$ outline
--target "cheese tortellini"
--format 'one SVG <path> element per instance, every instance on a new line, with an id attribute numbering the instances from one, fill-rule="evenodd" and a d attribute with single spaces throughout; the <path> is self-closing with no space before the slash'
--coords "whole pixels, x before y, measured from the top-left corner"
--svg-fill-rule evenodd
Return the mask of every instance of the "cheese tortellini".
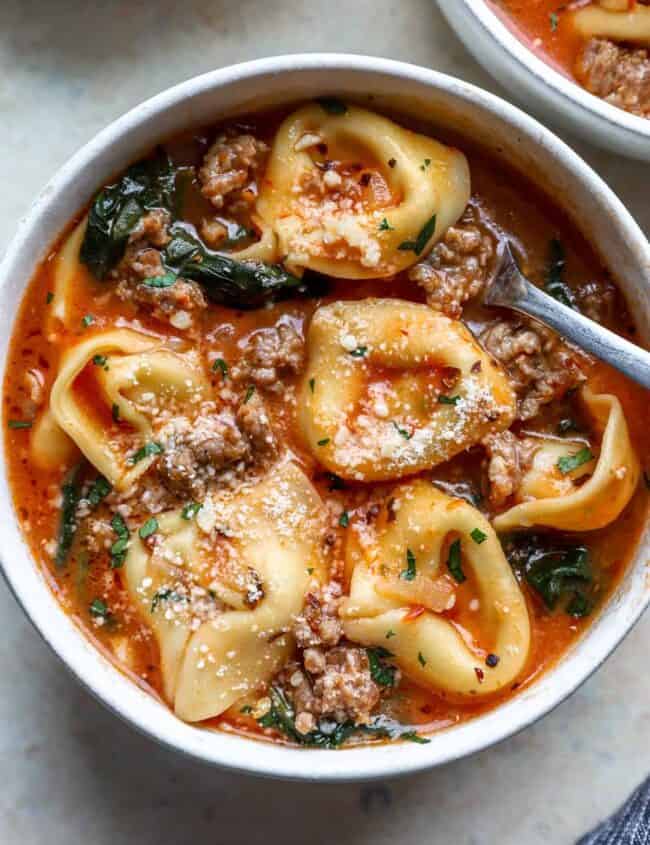
<path id="1" fill-rule="evenodd" d="M 350 595 L 342 611 L 345 636 L 364 645 L 388 648 L 401 671 L 426 688 L 462 695 L 492 693 L 513 682 L 525 666 L 530 646 L 530 624 L 525 601 L 492 527 L 479 511 L 460 500 L 448 496 L 422 480 L 396 489 L 389 503 L 390 514 L 373 525 L 364 525 L 352 532 L 346 551 L 346 563 L 351 573 Z M 454 584 L 447 566 L 453 542 L 460 543 L 457 562 L 477 593 L 481 642 L 470 645 L 444 612 L 454 605 Z M 497 659 L 486 665 L 486 654 L 495 655 Z"/>
<path id="2" fill-rule="evenodd" d="M 571 531 L 583 531 L 601 528 L 615 520 L 631 499 L 639 480 L 640 466 L 631 443 L 627 425 L 620 402 L 615 396 L 607 394 L 595 394 L 583 387 L 581 394 L 582 401 L 592 420 L 595 433 L 601 438 L 599 450 L 579 440 L 542 440 L 532 458 L 532 464 L 524 476 L 517 494 L 517 504 L 494 519 L 494 526 L 499 532 L 532 527 L 536 525 Z M 570 469 L 574 456 L 579 456 L 580 462 L 574 469 Z"/>
<path id="3" fill-rule="evenodd" d="M 155 456 L 150 447 L 154 433 L 153 420 L 163 408 L 168 410 L 176 403 L 192 407 L 208 396 L 209 384 L 195 353 L 180 353 L 162 345 L 159 339 L 126 328 L 95 334 L 70 349 L 64 356 L 50 395 L 50 408 L 56 422 L 73 441 L 90 462 L 119 490 L 126 489 L 149 468 Z"/>
<path id="4" fill-rule="evenodd" d="M 288 631 L 295 616 L 301 612 L 308 585 L 324 578 L 321 550 L 322 532 L 322 502 L 306 476 L 293 464 L 287 463 L 270 474 L 263 482 L 232 494 L 223 493 L 208 500 L 193 519 L 179 510 L 160 516 L 154 542 L 148 545 L 135 535 L 123 567 L 130 594 L 152 627 L 160 647 L 164 694 L 180 718 L 194 722 L 217 716 L 241 698 L 256 691 L 282 667 L 292 653 L 293 641 Z"/>
<path id="5" fill-rule="evenodd" d="M 335 113 L 320 104 L 311 104 L 300 109 L 285 119 L 276 136 L 257 206 L 259 214 L 275 230 L 285 265 L 298 273 L 307 268 L 332 276 L 352 279 L 388 277 L 416 262 L 462 214 L 470 195 L 470 173 L 465 155 L 428 137 L 410 131 L 377 114 L 349 104 Z"/>
<path id="6" fill-rule="evenodd" d="M 463 324 L 425 306 L 395 299 L 370 299 L 353 302 L 340 301 L 317 310 L 308 332 L 308 361 L 301 388 L 299 417 L 303 434 L 313 453 L 329 470 L 344 478 L 366 481 L 395 479 L 435 466 L 480 441 L 486 434 L 508 428 L 515 416 L 515 398 L 508 379 L 491 357 L 480 347 Z"/>
<path id="7" fill-rule="evenodd" d="M 606 38 L 619 42 L 628 42 L 643 46 L 650 46 L 650 7 L 637 4 L 631 9 L 628 0 L 600 0 L 598 2 L 579 9 L 572 15 L 573 23 L 580 35 L 586 39 L 593 38 Z"/>
<path id="8" fill-rule="evenodd" d="M 47 328 L 49 333 L 57 332 L 62 328 L 67 329 L 71 328 L 75 312 L 74 305 L 79 286 L 86 286 L 96 287 L 96 283 L 87 267 L 79 259 L 79 254 L 85 233 L 88 220 L 87 214 L 76 226 L 68 236 L 63 246 L 54 260 L 52 301 L 48 309 Z"/>

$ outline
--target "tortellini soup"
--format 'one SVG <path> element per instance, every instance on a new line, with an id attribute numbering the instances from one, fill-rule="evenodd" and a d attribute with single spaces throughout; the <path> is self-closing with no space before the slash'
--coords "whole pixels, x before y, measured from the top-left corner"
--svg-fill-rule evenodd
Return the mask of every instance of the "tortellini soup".
<path id="1" fill-rule="evenodd" d="M 588 91 L 608 103 L 639 117 L 650 119 L 650 3 L 646 0 L 582 0 L 578 2 L 559 4 L 553 0 L 537 0 L 533 3 L 523 0 L 486 0 L 503 19 L 512 25 L 513 30 L 529 48 L 547 60 L 549 64 L 571 77 Z"/>
<path id="2" fill-rule="evenodd" d="M 435 732 L 479 716 L 517 694 L 561 658 L 615 591 L 640 536 L 647 510 L 647 394 L 533 321 L 484 306 L 482 296 L 493 275 L 500 241 L 509 239 L 526 274 L 556 298 L 629 338 L 635 330 L 616 285 L 569 221 L 529 183 L 462 138 L 329 96 L 280 111 L 257 114 L 172 137 L 96 191 L 37 270 L 17 317 L 4 384 L 6 447 L 15 508 L 26 540 L 66 611 L 117 667 L 187 722 L 277 742 L 327 749 L 384 741 L 435 742 Z"/>

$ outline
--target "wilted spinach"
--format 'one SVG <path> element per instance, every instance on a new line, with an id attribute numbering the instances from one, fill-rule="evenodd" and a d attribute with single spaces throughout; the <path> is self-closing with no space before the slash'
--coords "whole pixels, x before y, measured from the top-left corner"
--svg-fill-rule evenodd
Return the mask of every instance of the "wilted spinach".
<path id="1" fill-rule="evenodd" d="M 589 551 L 586 546 L 554 543 L 547 537 L 534 536 L 512 538 L 504 544 L 505 552 L 512 567 L 539 595 L 548 609 L 553 610 L 559 606 L 570 615 L 579 617 L 588 615 L 594 605 L 595 589 Z"/>
<path id="2" fill-rule="evenodd" d="M 167 270 L 185 278 L 194 280 L 200 283 L 211 301 L 232 307 L 249 309 L 258 307 L 271 300 L 283 297 L 292 292 L 304 293 L 307 285 L 300 279 L 287 272 L 280 265 L 270 265 L 252 261 L 243 262 L 210 250 L 182 224 L 176 223 L 170 228 L 171 240 L 162 253 L 163 262 Z"/>
<path id="3" fill-rule="evenodd" d="M 564 247 L 561 241 L 554 237 L 550 242 L 549 249 L 549 257 L 544 288 L 547 293 L 552 296 L 564 305 L 578 310 L 574 294 L 564 279 L 564 274 L 566 263 L 566 256 Z"/>
<path id="4" fill-rule="evenodd" d="M 82 468 L 81 463 L 71 469 L 64 479 L 61 490 L 62 496 L 62 502 L 57 545 L 55 556 L 55 563 L 57 567 L 62 567 L 67 563 L 70 550 L 74 540 L 77 528 L 77 509 L 81 496 L 81 485 L 79 479 Z"/>
<path id="5" fill-rule="evenodd" d="M 376 716 L 367 725 L 356 725 L 353 721 L 338 722 L 326 719 L 321 719 L 316 729 L 304 735 L 298 732 L 295 726 L 295 717 L 293 709 L 281 688 L 273 686 L 270 692 L 272 705 L 270 710 L 257 721 L 261 727 L 275 729 L 297 744 L 311 747 L 338 748 L 354 735 L 364 735 L 382 739 L 403 739 L 422 744 L 428 743 L 429 740 L 419 735 L 412 729 L 402 725 L 386 716 Z"/>
<path id="6" fill-rule="evenodd" d="M 129 236 L 146 212 L 160 208 L 175 212 L 175 170 L 171 160 L 163 150 L 159 149 L 153 158 L 143 160 L 131 166 L 117 182 L 104 188 L 96 197 L 89 212 L 88 223 L 80 251 L 80 259 L 90 270 L 97 279 L 103 280 L 109 271 L 114 268 L 123 256 Z"/>

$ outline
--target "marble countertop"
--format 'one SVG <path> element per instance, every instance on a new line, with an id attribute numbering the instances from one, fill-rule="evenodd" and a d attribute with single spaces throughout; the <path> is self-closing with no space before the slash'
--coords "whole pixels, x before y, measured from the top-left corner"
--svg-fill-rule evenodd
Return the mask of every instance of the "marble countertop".
<path id="1" fill-rule="evenodd" d="M 431 842 L 464 845 L 569 843 L 618 805 L 650 769 L 650 675 L 647 664 L 650 619 L 647 615 L 601 670 L 570 699 L 535 726 L 492 749 L 427 774 L 374 785 L 316 786 L 263 781 L 213 770 L 167 752 L 123 725 L 78 687 L 38 637 L 5 587 L 0 583 L 0 778 L 0 842 L 10 845 L 64 845 L 84 843 L 95 845 L 267 842 L 351 845 Z M 256 57 L 309 50 L 361 52 L 409 61 L 455 74 L 495 92 L 503 93 L 466 53 L 430 0 L 357 0 L 353 3 L 279 0 L 154 0 L 2 0 L 0 11 L 0 147 L 4 167 L 0 203 L 0 251 L 5 246 L 36 192 L 65 159 L 105 124 L 136 103 L 178 81 L 219 66 Z M 619 159 L 567 138 L 614 188 L 644 228 L 650 234 L 646 166 Z"/>

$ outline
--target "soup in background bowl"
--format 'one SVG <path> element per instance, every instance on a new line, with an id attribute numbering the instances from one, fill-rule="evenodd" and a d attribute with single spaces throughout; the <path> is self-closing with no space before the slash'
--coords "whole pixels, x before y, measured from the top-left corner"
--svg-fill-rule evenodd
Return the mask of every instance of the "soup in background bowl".
<path id="1" fill-rule="evenodd" d="M 527 3 L 516 0 L 438 0 L 441 10 L 464 44 L 485 69 L 540 117 L 616 154 L 647 160 L 650 156 L 650 126 L 648 122 L 650 65 L 648 50 L 648 29 L 650 10 L 645 3 L 625 0 L 588 0 L 562 4 L 541 0 Z"/>
<path id="2" fill-rule="evenodd" d="M 634 299 L 648 302 L 642 284 L 621 292 L 607 262 L 608 246 L 583 218 L 579 230 L 572 219 L 589 195 L 616 214 L 629 279 L 640 278 L 647 244 L 615 199 L 578 159 L 538 125 L 499 101 L 445 77 L 394 63 L 335 57 L 298 57 L 241 65 L 183 84 L 114 124 L 62 172 L 60 185 L 33 214 L 49 220 L 51 243 L 27 284 L 7 348 L 4 393 L 8 490 L 23 542 L 11 517 L 12 542 L 39 565 L 38 598 L 5 563 L 9 580 L 49 642 L 104 701 L 154 736 L 207 760 L 270 774 L 335 778 L 331 750 L 346 747 L 356 777 L 412 770 L 486 744 L 549 708 L 601 660 L 648 601 L 638 573 L 648 504 L 641 461 L 647 454 L 646 392 L 530 320 L 481 305 L 503 239 L 511 241 L 528 276 L 558 299 L 635 341 Z M 563 188 L 551 201 L 535 178 L 551 161 Z M 27 222 L 4 268 L 41 232 Z M 284 67 L 300 68 L 293 90 L 275 88 Z M 557 682 L 572 662 L 575 674 Z"/>

